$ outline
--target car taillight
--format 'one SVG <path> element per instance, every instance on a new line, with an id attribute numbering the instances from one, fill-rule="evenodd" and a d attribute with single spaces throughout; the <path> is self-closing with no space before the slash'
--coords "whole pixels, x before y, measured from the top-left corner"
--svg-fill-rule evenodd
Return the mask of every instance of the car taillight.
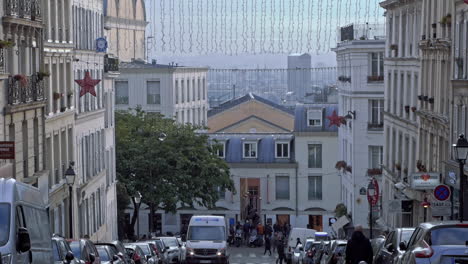
<path id="1" fill-rule="evenodd" d="M 141 258 L 136 252 L 134 255 L 134 261 L 140 261 L 141 259 Z"/>
<path id="2" fill-rule="evenodd" d="M 460 227 L 466 227 L 464 228 L 468 227 L 468 224 L 458 224 L 455 226 Z"/>
<path id="3" fill-rule="evenodd" d="M 420 246 L 413 250 L 413 252 L 416 258 L 429 258 L 433 256 L 434 252 L 432 248 L 430 247 L 426 241 L 422 240 L 419 244 L 419 245 Z"/>

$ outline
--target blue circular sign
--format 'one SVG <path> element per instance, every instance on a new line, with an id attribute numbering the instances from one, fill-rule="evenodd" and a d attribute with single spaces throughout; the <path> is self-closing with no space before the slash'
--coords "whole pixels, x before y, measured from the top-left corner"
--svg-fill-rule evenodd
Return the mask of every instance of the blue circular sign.
<path id="1" fill-rule="evenodd" d="M 445 201 L 450 198 L 451 194 L 450 188 L 448 186 L 444 185 L 438 185 L 434 190 L 434 196 L 437 200 L 441 201 Z"/>

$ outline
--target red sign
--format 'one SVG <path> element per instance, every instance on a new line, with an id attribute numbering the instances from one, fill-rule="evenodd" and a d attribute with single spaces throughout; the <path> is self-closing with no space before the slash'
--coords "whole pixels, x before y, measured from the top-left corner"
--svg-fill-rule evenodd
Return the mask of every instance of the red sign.
<path id="1" fill-rule="evenodd" d="M 371 181 L 374 186 L 374 192 L 373 194 L 369 193 L 369 189 L 367 192 L 367 197 L 370 205 L 371 204 L 372 206 L 376 206 L 378 202 L 379 196 L 379 186 L 377 181 L 374 177 Z"/>
<path id="2" fill-rule="evenodd" d="M 15 159 L 15 142 L 11 141 L 2 141 L 4 142 L 0 142 L 0 159 Z"/>
<path id="3" fill-rule="evenodd" d="M 439 201 L 445 201 L 449 199 L 451 195 L 451 191 L 449 187 L 445 185 L 438 185 L 434 190 L 434 197 Z"/>

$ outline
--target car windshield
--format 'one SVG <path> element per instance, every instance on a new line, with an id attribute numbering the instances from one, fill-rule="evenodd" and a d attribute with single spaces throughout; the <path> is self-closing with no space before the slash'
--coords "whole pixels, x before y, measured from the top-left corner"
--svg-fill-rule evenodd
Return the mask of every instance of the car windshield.
<path id="1" fill-rule="evenodd" d="M 157 246 L 157 247 L 159 251 L 162 251 L 163 250 L 163 246 L 161 241 L 157 240 L 155 241 Z"/>
<path id="2" fill-rule="evenodd" d="M 313 244 L 313 242 L 306 242 L 305 249 L 306 251 L 310 250 Z"/>
<path id="3" fill-rule="evenodd" d="M 139 245 L 140 249 L 141 248 L 145 255 L 151 255 L 151 253 L 148 245 Z"/>
<path id="4" fill-rule="evenodd" d="M 414 230 L 404 230 L 403 232 L 402 230 L 401 241 L 401 242 L 406 241 L 404 242 L 408 242 L 411 237 L 411 234 L 412 236 Z"/>
<path id="5" fill-rule="evenodd" d="M 1 205 L 0 203 L 0 215 L 3 216 L 8 216 L 6 217 L 0 217 L 0 246 L 4 245 L 8 242 L 10 233 L 10 206 L 11 205 L 2 203 Z"/>
<path id="6" fill-rule="evenodd" d="M 81 259 L 81 253 L 80 246 L 78 241 L 74 241 L 70 243 L 70 247 L 73 253 L 75 258 L 80 259 Z"/>
<path id="7" fill-rule="evenodd" d="M 468 226 L 454 226 L 452 227 L 447 227 L 437 228 L 431 231 L 430 241 L 428 241 L 430 245 L 454 245 L 465 246 L 468 240 Z"/>
<path id="8" fill-rule="evenodd" d="M 221 226 L 190 226 L 188 232 L 188 240 L 214 241 L 224 241 L 225 239 L 225 228 Z"/>
<path id="9" fill-rule="evenodd" d="M 335 250 L 336 255 L 337 254 L 339 253 L 343 253 L 345 252 L 346 244 L 340 244 L 340 246 L 339 244 Z"/>
<path id="10" fill-rule="evenodd" d="M 175 238 L 164 238 L 161 240 L 163 240 L 166 246 L 171 247 L 178 247 L 177 243 Z"/>
<path id="11" fill-rule="evenodd" d="M 101 261 L 110 261 L 110 259 L 109 255 L 107 251 L 104 247 L 97 247 L 97 250 Z"/>

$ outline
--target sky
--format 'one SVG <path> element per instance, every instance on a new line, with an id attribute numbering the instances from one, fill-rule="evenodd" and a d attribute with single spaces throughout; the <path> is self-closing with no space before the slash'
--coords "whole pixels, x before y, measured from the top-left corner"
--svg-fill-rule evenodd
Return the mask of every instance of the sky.
<path id="1" fill-rule="evenodd" d="M 154 38 L 148 39 L 150 59 L 155 59 L 160 63 L 169 63 L 174 62 L 180 65 L 201 66 L 209 66 L 213 68 L 285 68 L 288 53 L 310 53 L 312 57 L 312 67 L 336 65 L 335 54 L 330 50 L 337 44 L 339 27 L 351 24 L 361 25 L 359 35 L 368 34 L 383 35 L 383 9 L 377 4 L 382 0 L 146 0 L 148 26 L 146 35 Z"/>

